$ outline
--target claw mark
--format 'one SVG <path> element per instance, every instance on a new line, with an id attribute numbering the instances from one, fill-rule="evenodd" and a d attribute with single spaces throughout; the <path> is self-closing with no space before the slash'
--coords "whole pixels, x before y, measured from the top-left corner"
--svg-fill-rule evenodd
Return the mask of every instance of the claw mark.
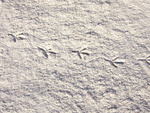
<path id="1" fill-rule="evenodd" d="M 89 56 L 91 54 L 88 54 L 90 53 L 83 51 L 87 49 L 85 48 L 81 50 L 76 50 L 71 52 L 77 53 L 80 59 L 82 59 L 82 55 L 80 54 L 87 55 Z"/>
<path id="2" fill-rule="evenodd" d="M 23 40 L 27 39 L 28 38 L 26 37 L 30 35 L 27 33 L 21 33 L 17 35 L 18 40 Z"/>
<path id="3" fill-rule="evenodd" d="M 56 54 L 58 54 L 50 49 L 47 50 L 37 46 L 38 48 L 43 54 L 47 59 L 48 57 L 48 53 Z"/>
<path id="4" fill-rule="evenodd" d="M 118 64 L 124 64 L 125 63 L 125 59 L 116 59 L 112 61 L 115 63 Z M 118 57 L 117 56 L 117 58 L 118 58 Z"/>
<path id="5" fill-rule="evenodd" d="M 82 59 L 81 53 L 78 51 L 77 53 L 80 59 Z"/>
<path id="6" fill-rule="evenodd" d="M 46 50 L 40 47 L 37 48 L 43 53 L 43 54 L 47 59 L 48 57 L 48 55 Z"/>
<path id="7" fill-rule="evenodd" d="M 137 59 L 140 61 L 146 61 L 146 63 L 150 65 L 150 56 L 149 56 L 145 58 L 143 58 Z"/>
<path id="8" fill-rule="evenodd" d="M 117 67 L 114 62 L 108 59 L 103 58 L 107 61 L 111 63 L 110 64 L 117 68 Z"/>
<path id="9" fill-rule="evenodd" d="M 17 41 L 17 37 L 12 34 L 7 34 L 12 37 L 12 41 L 15 42 Z"/>
<path id="10" fill-rule="evenodd" d="M 87 55 L 91 55 L 89 53 L 85 52 L 81 52 L 81 53 Z"/>
<path id="11" fill-rule="evenodd" d="M 77 53 L 80 59 L 82 59 L 80 51 L 73 51 L 71 52 Z"/>
<path id="12" fill-rule="evenodd" d="M 57 54 L 56 52 L 52 51 L 50 50 L 52 49 L 48 49 L 47 53 L 48 51 L 48 53 Z"/>
<path id="13" fill-rule="evenodd" d="M 110 64 L 117 68 L 117 65 L 115 64 L 124 64 L 125 62 L 125 60 L 124 59 L 120 60 L 122 59 L 118 60 L 118 57 L 114 58 L 116 59 L 111 60 L 104 58 L 106 61 L 110 62 Z"/>

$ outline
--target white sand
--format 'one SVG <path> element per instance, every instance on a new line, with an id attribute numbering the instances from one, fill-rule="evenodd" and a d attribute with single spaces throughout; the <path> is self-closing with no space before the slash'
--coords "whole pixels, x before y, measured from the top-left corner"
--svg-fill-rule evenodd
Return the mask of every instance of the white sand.
<path id="1" fill-rule="evenodd" d="M 1 0 L 0 3 L 0 113 L 149 113 L 150 111 L 150 0 Z"/>

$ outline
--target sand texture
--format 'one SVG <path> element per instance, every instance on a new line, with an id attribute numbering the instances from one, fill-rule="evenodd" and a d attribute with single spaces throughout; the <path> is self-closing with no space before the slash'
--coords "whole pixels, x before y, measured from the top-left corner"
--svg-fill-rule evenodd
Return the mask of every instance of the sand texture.
<path id="1" fill-rule="evenodd" d="M 150 0 L 0 0 L 0 113 L 150 113 Z"/>

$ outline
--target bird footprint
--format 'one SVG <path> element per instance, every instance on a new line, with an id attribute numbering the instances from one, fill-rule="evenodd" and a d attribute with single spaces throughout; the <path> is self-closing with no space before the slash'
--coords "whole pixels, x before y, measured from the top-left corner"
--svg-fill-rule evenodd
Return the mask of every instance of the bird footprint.
<path id="1" fill-rule="evenodd" d="M 118 57 L 114 58 L 113 60 L 111 60 L 104 58 L 106 61 L 110 62 L 110 64 L 117 68 L 118 67 L 117 64 L 124 64 L 125 63 L 125 59 L 117 59 L 120 57 Z"/>
<path id="2" fill-rule="evenodd" d="M 48 54 L 49 53 L 54 54 L 58 54 L 50 49 L 48 49 L 48 50 L 41 47 L 37 46 L 39 51 L 41 51 L 43 55 L 47 58 L 49 57 Z"/>
<path id="3" fill-rule="evenodd" d="M 86 51 L 85 52 L 86 48 L 85 48 L 81 50 L 74 50 L 71 52 L 76 53 L 77 53 L 80 59 L 82 59 L 82 53 L 84 55 L 88 55 L 89 57 L 90 53 Z"/>
<path id="4" fill-rule="evenodd" d="M 17 42 L 17 40 L 23 40 L 27 39 L 27 35 L 28 37 L 27 33 L 21 33 L 17 35 L 12 34 L 8 34 L 8 36 L 11 36 L 11 40 L 14 42 Z"/>

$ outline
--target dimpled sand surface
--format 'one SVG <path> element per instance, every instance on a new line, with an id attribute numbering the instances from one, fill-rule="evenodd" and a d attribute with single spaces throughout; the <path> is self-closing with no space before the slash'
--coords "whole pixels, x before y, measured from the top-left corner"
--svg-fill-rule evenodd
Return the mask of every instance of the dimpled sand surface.
<path id="1" fill-rule="evenodd" d="M 0 113 L 150 113 L 150 0 L 0 0 Z"/>

